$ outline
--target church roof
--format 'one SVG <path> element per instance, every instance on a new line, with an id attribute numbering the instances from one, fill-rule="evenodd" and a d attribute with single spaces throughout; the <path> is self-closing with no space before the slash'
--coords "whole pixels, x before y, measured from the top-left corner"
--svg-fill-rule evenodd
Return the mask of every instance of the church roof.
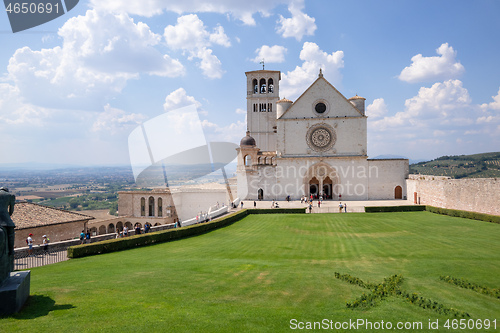
<path id="1" fill-rule="evenodd" d="M 27 202 L 17 202 L 14 207 L 14 212 L 11 218 L 16 226 L 15 230 L 49 225 L 73 222 L 95 219 L 93 217 L 82 214 L 67 211 L 55 208 L 49 207 Z"/>
<path id="2" fill-rule="evenodd" d="M 292 103 L 294 102 L 288 99 L 284 98 L 276 102 L 279 103 Z"/>
<path id="3" fill-rule="evenodd" d="M 240 142 L 240 146 L 256 146 L 256 142 L 254 138 L 250 136 L 250 132 L 249 131 L 245 132 L 247 133 L 245 137 L 242 138 Z"/>
<path id="4" fill-rule="evenodd" d="M 325 82 L 343 98 L 356 112 L 363 116 L 363 114 L 355 107 L 349 101 L 345 96 L 341 93 L 327 80 L 324 78 L 321 68 L 317 79 L 298 97 L 294 103 L 294 106 L 304 95 L 308 95 L 307 94 L 312 87 L 315 86 L 318 81 L 322 80 Z M 290 111 L 293 107 L 293 104 L 288 110 L 283 113 L 280 118 L 281 118 Z M 365 99 L 356 95 L 356 96 L 359 98 Z M 351 98 L 352 99 L 355 97 Z"/>

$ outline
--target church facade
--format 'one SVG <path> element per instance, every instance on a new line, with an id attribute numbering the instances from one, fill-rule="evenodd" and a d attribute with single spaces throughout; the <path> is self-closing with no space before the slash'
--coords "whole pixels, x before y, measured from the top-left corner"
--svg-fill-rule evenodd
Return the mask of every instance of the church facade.
<path id="1" fill-rule="evenodd" d="M 367 153 L 367 117 L 365 113 L 365 99 L 357 96 L 347 99 L 319 73 L 318 77 L 300 97 L 294 101 L 279 98 L 279 82 L 282 74 L 278 71 L 259 70 L 245 73 L 247 78 L 247 134 L 241 141 L 238 150 L 237 182 L 239 198 L 245 200 L 283 200 L 288 197 L 295 200 L 304 196 L 308 197 L 341 200 L 367 200 L 406 199 L 406 181 L 409 171 L 409 163 L 407 159 L 369 159 Z"/>

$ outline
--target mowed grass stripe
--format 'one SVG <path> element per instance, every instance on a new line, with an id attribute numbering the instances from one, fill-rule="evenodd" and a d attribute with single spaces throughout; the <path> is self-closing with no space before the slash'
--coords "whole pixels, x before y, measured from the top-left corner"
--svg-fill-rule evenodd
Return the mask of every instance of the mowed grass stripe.
<path id="1" fill-rule="evenodd" d="M 401 273 L 405 276 L 404 288 L 452 307 L 468 312 L 475 318 L 500 318 L 500 301 L 446 284 L 439 280 L 439 275 L 454 275 L 494 289 L 500 287 L 500 249 L 499 244 L 500 226 L 492 224 L 420 212 L 416 213 L 252 215 L 228 227 L 199 236 L 158 245 L 74 260 L 32 270 L 32 303 L 18 315 L 0 320 L 1 332 L 16 332 L 33 330 L 66 331 L 113 332 L 193 332 L 223 332 L 246 331 L 270 332 L 289 331 L 289 319 L 312 321 L 327 318 L 340 321 L 359 318 L 389 321 L 410 320 L 427 322 L 428 318 L 447 319 L 433 312 L 416 307 L 399 299 L 389 298 L 378 306 L 362 312 L 345 309 L 345 302 L 359 297 L 365 290 L 333 278 L 333 272 L 347 273 L 377 284 L 391 274 Z"/>

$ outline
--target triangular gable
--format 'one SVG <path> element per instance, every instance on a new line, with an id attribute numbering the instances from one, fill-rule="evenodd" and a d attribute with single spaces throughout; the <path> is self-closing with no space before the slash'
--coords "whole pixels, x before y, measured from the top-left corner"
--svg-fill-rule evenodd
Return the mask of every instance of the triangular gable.
<path id="1" fill-rule="evenodd" d="M 329 107 L 328 111 L 325 115 L 325 117 L 356 117 L 363 116 L 363 114 L 331 84 L 322 76 L 319 76 L 306 90 L 289 108 L 279 119 L 309 118 L 318 116 L 313 110 L 315 103 L 320 100 L 325 101 Z"/>

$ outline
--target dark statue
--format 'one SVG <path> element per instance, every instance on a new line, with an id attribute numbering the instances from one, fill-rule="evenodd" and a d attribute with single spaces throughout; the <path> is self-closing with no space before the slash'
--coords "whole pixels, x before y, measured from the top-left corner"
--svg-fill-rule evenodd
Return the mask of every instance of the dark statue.
<path id="1" fill-rule="evenodd" d="M 14 271 L 14 248 L 15 232 L 14 230 L 15 226 L 10 216 L 14 213 L 15 195 L 9 193 L 7 188 L 2 187 L 0 190 L 0 285 L 10 276 L 10 272 Z"/>

